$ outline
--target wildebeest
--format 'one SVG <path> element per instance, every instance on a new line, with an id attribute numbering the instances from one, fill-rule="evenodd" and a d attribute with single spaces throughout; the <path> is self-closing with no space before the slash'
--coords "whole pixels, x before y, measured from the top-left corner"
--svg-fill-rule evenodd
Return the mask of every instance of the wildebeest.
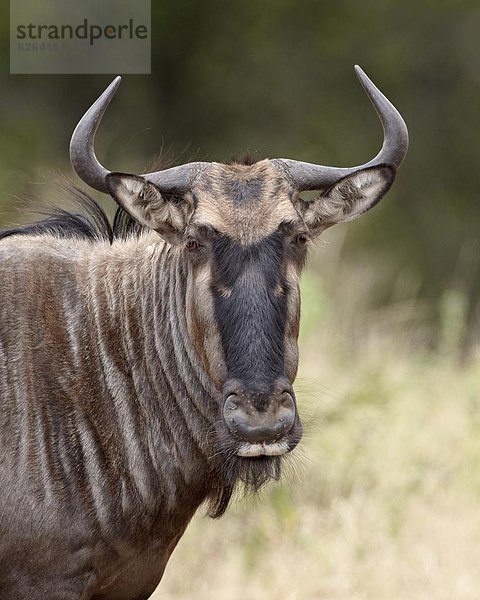
<path id="1" fill-rule="evenodd" d="M 206 501 L 213 516 L 222 516 L 238 483 L 256 491 L 266 480 L 279 477 L 282 457 L 296 446 L 303 434 L 292 386 L 297 372 L 300 300 L 299 280 L 309 241 L 333 224 L 353 219 L 368 210 L 388 191 L 409 144 L 405 123 L 393 106 L 357 66 L 358 75 L 384 126 L 384 144 L 378 155 L 364 166 L 335 168 L 283 159 L 227 164 L 196 162 L 149 174 L 135 175 L 107 171 L 97 160 L 92 146 L 97 126 L 119 83 L 118 77 L 83 116 L 71 139 L 71 158 L 74 169 L 89 186 L 112 195 L 119 206 L 112 226 L 94 200 L 82 200 L 88 215 L 58 211 L 37 224 L 5 230 L 0 235 L 0 598 L 12 600 L 145 599 L 152 593 L 179 538 L 198 507 Z M 317 198 L 307 202 L 299 194 L 305 190 L 319 190 Z"/>

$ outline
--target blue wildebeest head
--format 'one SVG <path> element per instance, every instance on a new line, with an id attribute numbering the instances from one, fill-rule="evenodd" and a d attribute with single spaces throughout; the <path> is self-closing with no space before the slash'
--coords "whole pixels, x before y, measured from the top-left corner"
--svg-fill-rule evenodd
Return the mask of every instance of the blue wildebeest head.
<path id="1" fill-rule="evenodd" d="M 247 459 L 278 457 L 293 449 L 301 438 L 302 430 L 292 386 L 297 372 L 300 301 L 299 278 L 306 256 L 309 241 L 334 224 L 354 219 L 373 207 L 389 189 L 407 150 L 408 138 L 405 123 L 397 111 L 357 66 L 357 74 L 383 125 L 385 142 L 378 155 L 366 164 L 350 168 L 328 167 L 286 159 L 276 159 L 230 164 L 195 162 L 162 171 L 140 175 L 110 172 L 97 161 L 93 146 L 96 129 L 119 84 L 118 77 L 91 107 L 77 126 L 71 142 L 71 159 L 76 171 L 85 182 L 100 191 L 110 193 L 120 206 L 142 225 L 156 231 L 185 262 L 187 275 L 186 314 L 190 341 L 218 393 L 218 418 L 216 430 L 219 445 L 226 453 Z M 318 196 L 312 201 L 302 200 L 301 191 L 318 190 Z"/>

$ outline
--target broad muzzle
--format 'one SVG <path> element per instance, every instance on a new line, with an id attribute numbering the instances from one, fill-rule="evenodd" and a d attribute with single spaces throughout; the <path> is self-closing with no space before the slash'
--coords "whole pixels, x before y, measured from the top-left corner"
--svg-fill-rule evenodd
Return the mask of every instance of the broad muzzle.
<path id="1" fill-rule="evenodd" d="M 246 385 L 239 381 L 235 380 L 228 381 L 224 387 L 224 400 L 223 414 L 227 427 L 234 438 L 252 444 L 269 444 L 280 441 L 291 431 L 294 426 L 296 415 L 296 408 L 294 392 L 288 380 L 282 378 L 270 387 L 259 385 Z"/>

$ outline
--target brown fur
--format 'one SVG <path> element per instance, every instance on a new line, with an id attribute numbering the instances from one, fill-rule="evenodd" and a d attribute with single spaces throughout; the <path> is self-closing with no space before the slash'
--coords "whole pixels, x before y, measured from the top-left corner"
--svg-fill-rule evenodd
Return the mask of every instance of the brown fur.
<path id="1" fill-rule="evenodd" d="M 293 190 L 281 171 L 272 161 L 264 160 L 251 165 L 232 164 L 228 165 L 214 163 L 204 171 L 195 183 L 193 193 L 198 206 L 189 226 L 207 225 L 213 227 L 218 231 L 243 244 L 251 244 L 259 241 L 274 232 L 282 222 L 299 220 L 299 216 L 292 201 Z"/>

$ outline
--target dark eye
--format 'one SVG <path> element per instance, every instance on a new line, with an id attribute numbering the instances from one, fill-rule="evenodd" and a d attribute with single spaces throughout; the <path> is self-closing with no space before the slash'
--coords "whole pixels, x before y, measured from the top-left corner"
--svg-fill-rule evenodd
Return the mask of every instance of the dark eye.
<path id="1" fill-rule="evenodd" d="M 200 246 L 199 242 L 197 240 L 193 239 L 189 239 L 186 243 L 186 247 L 187 251 L 191 252 L 195 252 Z"/>
<path id="2" fill-rule="evenodd" d="M 306 234 L 297 234 L 293 239 L 293 244 L 299 247 L 303 247 L 307 244 L 308 240 L 308 238 Z"/>

